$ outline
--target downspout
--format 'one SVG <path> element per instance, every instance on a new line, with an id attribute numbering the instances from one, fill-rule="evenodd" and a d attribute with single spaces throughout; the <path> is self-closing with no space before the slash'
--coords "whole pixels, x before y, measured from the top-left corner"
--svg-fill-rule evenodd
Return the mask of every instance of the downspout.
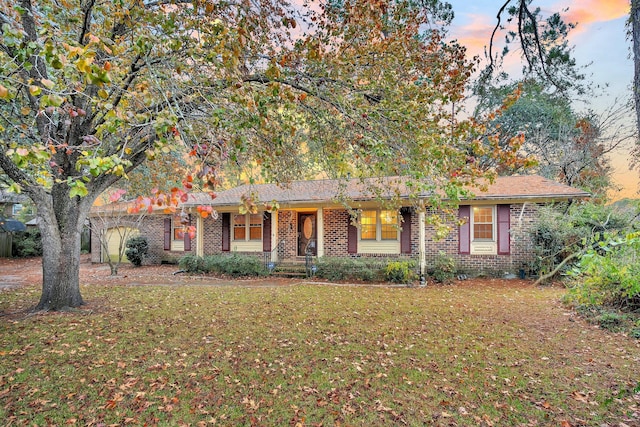
<path id="1" fill-rule="evenodd" d="M 524 212 L 526 205 L 527 202 L 523 202 L 523 203 L 519 217 L 518 222 L 520 226 L 522 224 L 522 220 Z"/>

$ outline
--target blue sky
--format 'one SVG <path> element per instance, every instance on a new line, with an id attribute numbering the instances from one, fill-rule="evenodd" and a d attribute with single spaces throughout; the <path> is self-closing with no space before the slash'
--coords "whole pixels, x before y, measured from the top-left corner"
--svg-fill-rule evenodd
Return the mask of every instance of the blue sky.
<path id="1" fill-rule="evenodd" d="M 614 105 L 616 99 L 627 99 L 630 93 L 633 76 L 633 63 L 630 57 L 630 42 L 627 38 L 626 23 L 629 11 L 629 0 L 533 0 L 532 7 L 539 6 L 546 17 L 554 12 L 560 12 L 566 22 L 577 22 L 577 27 L 571 32 L 570 41 L 575 47 L 575 57 L 581 65 L 589 65 L 586 71 L 593 83 L 606 89 L 602 95 L 591 100 L 590 105 L 575 105 L 578 110 L 589 108 L 601 112 Z M 496 14 L 505 0 L 448 0 L 453 6 L 455 17 L 451 33 L 463 45 L 467 47 L 469 54 L 482 56 L 496 22 Z M 612 157 L 612 163 L 615 169 L 614 180 L 617 184 L 624 187 L 623 191 L 613 197 L 637 197 L 639 186 L 638 173 L 628 171 L 628 151 L 621 151 Z M 512 70 L 518 70 L 522 67 L 516 60 L 518 55 L 513 55 Z"/>

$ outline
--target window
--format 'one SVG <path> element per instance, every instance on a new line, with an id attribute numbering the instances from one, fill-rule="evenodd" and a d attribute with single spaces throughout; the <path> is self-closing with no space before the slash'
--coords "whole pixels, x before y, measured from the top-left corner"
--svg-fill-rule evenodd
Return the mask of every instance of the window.
<path id="1" fill-rule="evenodd" d="M 506 255 L 510 254 L 510 245 L 511 235 L 510 224 L 510 205 L 506 204 L 499 205 L 479 206 L 461 205 L 459 208 L 459 218 L 461 221 L 459 232 L 459 254 L 484 255 Z"/>
<path id="2" fill-rule="evenodd" d="M 494 241 L 494 209 L 491 205 L 487 207 L 473 207 L 473 241 Z"/>
<path id="3" fill-rule="evenodd" d="M 12 215 L 15 216 L 19 214 L 22 210 L 23 209 L 23 205 L 18 203 L 19 204 L 14 204 L 12 207 Z"/>
<path id="4" fill-rule="evenodd" d="M 171 225 L 172 229 L 171 231 L 172 235 L 172 241 L 184 241 L 184 228 L 186 224 L 181 223 L 183 220 L 180 214 L 177 214 L 172 217 Z M 188 215 L 186 218 L 188 219 Z"/>
<path id="5" fill-rule="evenodd" d="M 398 240 L 398 235 L 399 231 L 398 224 L 398 215 L 397 211 L 385 210 L 378 211 L 376 210 L 366 210 L 361 212 L 360 221 L 360 240 L 378 241 L 382 240 L 393 241 Z"/>
<path id="6" fill-rule="evenodd" d="M 234 215 L 233 226 L 233 241 L 258 241 L 262 240 L 262 227 L 263 223 L 261 214 L 249 214 L 245 215 Z"/>

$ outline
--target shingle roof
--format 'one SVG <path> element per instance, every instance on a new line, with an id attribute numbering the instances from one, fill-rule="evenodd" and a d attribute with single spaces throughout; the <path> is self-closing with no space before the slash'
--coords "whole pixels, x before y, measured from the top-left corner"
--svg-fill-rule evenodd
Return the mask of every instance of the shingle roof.
<path id="1" fill-rule="evenodd" d="M 327 203 L 343 198 L 354 200 L 371 200 L 377 197 L 388 198 L 395 196 L 408 197 L 411 193 L 400 176 L 368 179 L 296 181 L 284 186 L 273 184 L 244 185 L 216 193 L 217 197 L 212 200 L 208 193 L 196 193 L 191 195 L 185 206 L 209 205 L 216 206 L 236 206 L 241 203 L 241 196 L 254 194 L 256 199 L 267 202 L 274 200 L 280 204 Z M 475 196 L 471 200 L 539 199 L 544 200 L 561 200 L 590 197 L 590 193 L 535 175 L 511 176 L 498 177 L 494 183 L 489 185 L 485 193 L 474 189 Z M 374 191 L 380 192 L 374 195 Z"/>

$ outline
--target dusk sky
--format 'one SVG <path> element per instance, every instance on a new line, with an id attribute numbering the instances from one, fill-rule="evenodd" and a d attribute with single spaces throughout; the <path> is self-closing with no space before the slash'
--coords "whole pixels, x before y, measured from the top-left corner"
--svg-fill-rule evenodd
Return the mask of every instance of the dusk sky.
<path id="1" fill-rule="evenodd" d="M 576 104 L 576 110 L 581 111 L 589 108 L 601 113 L 613 105 L 617 99 L 626 100 L 630 95 L 633 76 L 633 63 L 630 57 L 631 42 L 627 38 L 626 22 L 629 15 L 629 0 L 533 0 L 531 7 L 540 7 L 545 18 L 554 12 L 560 12 L 566 22 L 578 23 L 577 27 L 570 33 L 570 43 L 575 46 L 575 57 L 581 65 L 592 64 L 585 70 L 594 84 L 606 87 L 604 95 L 592 100 L 590 105 Z M 453 5 L 455 17 L 451 35 L 469 49 L 469 55 L 484 55 L 484 49 L 496 24 L 496 14 L 505 0 L 447 0 Z M 639 182 L 637 171 L 630 171 L 628 167 L 628 151 L 622 151 L 613 156 L 614 180 L 617 185 L 625 187 L 620 193 L 612 194 L 612 198 L 638 197 Z M 513 63 L 514 70 L 521 70 L 521 65 Z M 504 32 L 498 39 L 504 40 Z M 630 124 L 634 120 L 630 117 Z"/>

